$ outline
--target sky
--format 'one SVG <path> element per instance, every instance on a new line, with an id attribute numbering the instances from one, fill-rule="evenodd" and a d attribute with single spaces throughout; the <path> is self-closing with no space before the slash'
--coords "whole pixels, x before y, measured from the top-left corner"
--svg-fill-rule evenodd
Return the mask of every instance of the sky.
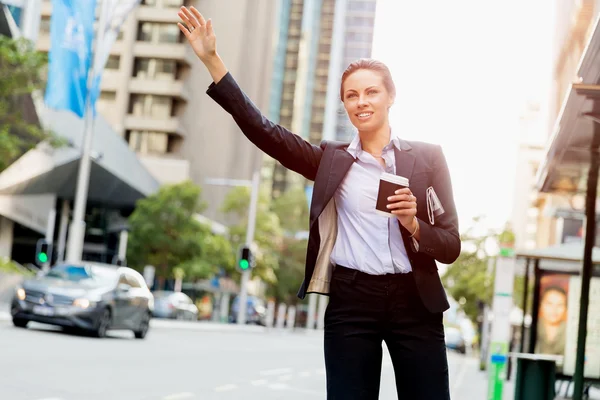
<path id="1" fill-rule="evenodd" d="M 399 130 L 402 138 L 438 144 L 442 146 L 450 171 L 461 231 L 472 225 L 472 217 L 484 215 L 486 228 L 501 228 L 510 218 L 516 172 L 516 158 L 520 133 L 519 118 L 530 103 L 538 103 L 546 107 L 551 79 L 554 17 L 552 0 L 508 0 L 501 2 L 474 0 L 432 0 L 428 1 L 378 0 L 374 39 L 373 57 L 387 63 L 396 85 L 397 96 L 390 115 L 392 127 Z"/>

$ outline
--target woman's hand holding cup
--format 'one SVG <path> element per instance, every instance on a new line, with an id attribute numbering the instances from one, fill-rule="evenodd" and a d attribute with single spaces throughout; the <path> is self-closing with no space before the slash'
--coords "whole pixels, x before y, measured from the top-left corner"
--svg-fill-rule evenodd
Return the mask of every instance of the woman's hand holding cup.
<path id="1" fill-rule="evenodd" d="M 416 221 L 417 207 L 416 198 L 412 193 L 409 188 L 403 188 L 395 191 L 394 195 L 387 198 L 389 203 L 387 207 L 397 218 L 402 225 L 412 234 L 416 229 L 416 225 L 419 223 Z"/>

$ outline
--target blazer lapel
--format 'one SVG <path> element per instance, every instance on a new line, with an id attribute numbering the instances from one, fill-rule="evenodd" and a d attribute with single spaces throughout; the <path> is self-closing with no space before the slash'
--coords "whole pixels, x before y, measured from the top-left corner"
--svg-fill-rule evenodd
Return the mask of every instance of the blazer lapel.
<path id="1" fill-rule="evenodd" d="M 401 140 L 400 143 L 402 152 L 395 147 L 394 147 L 396 167 L 396 175 L 403 176 L 409 180 L 409 186 L 413 170 L 415 161 L 415 156 L 411 153 L 412 148 L 409 144 Z"/>
<path id="2" fill-rule="evenodd" d="M 316 211 L 311 224 L 318 220 L 319 216 L 332 198 L 335 192 L 343 180 L 354 161 L 354 157 L 344 149 L 336 149 L 333 155 L 330 167 L 330 172 L 325 190 L 323 199 Z"/>

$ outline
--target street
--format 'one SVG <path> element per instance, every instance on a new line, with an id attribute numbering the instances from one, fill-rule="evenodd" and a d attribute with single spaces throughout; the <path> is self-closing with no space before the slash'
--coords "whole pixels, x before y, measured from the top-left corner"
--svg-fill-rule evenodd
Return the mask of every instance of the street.
<path id="1" fill-rule="evenodd" d="M 114 331 L 104 340 L 64 333 L 60 329 L 31 322 L 28 329 L 15 328 L 9 320 L 0 320 L 0 400 L 136 400 L 289 399 L 325 399 L 325 378 L 321 332 L 305 332 L 271 331 L 228 325 L 221 327 L 211 324 L 188 322 L 153 320 L 153 327 L 145 340 L 135 340 L 129 332 Z M 485 375 L 479 371 L 476 359 L 449 351 L 450 382 L 453 399 L 484 399 L 486 391 Z M 393 371 L 389 358 L 384 356 L 380 399 L 396 399 Z"/>

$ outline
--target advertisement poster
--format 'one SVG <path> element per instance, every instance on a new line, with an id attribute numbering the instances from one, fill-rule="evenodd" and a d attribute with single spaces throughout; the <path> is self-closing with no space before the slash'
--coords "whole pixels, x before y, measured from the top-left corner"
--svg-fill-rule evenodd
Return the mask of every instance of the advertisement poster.
<path id="1" fill-rule="evenodd" d="M 538 312 L 538 320 L 535 353 L 565 356 L 562 364 L 557 365 L 557 372 L 572 376 L 575 368 L 581 282 L 580 277 L 562 273 L 547 273 L 541 278 L 540 291 L 540 306 Z M 600 378 L 600 278 L 592 278 L 590 289 L 590 297 L 587 328 L 585 377 Z"/>
<path id="2" fill-rule="evenodd" d="M 588 378 L 600 378 L 600 278 L 593 277 L 590 283 L 589 306 L 588 310 L 587 331 L 585 359 L 584 376 Z M 568 299 L 568 313 L 564 365 L 563 370 L 566 375 L 573 375 L 575 370 L 575 366 L 577 343 L 577 339 L 579 312 L 579 307 L 581 288 L 581 280 L 579 276 L 570 276 Z"/>

